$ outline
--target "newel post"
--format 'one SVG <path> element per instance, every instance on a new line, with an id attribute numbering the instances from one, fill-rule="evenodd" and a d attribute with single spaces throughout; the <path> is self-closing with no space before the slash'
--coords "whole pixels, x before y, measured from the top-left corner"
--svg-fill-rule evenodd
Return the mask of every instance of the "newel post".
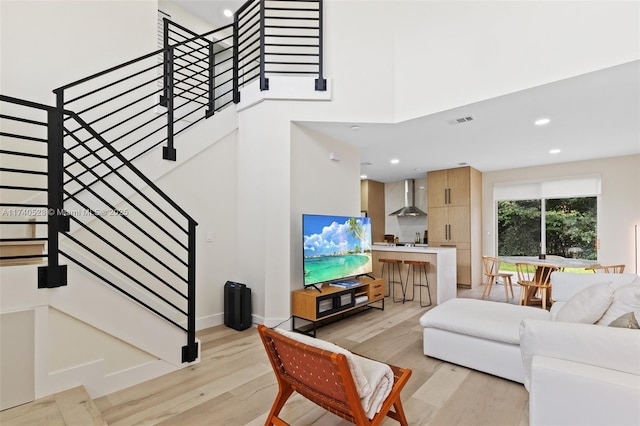
<path id="1" fill-rule="evenodd" d="M 67 285 L 67 266 L 59 264 L 59 232 L 68 232 L 70 227 L 70 220 L 63 208 L 63 160 L 64 146 L 63 119 L 64 97 L 62 90 L 56 90 L 57 107 L 48 110 L 48 123 L 47 132 L 48 136 L 47 171 L 47 223 L 47 265 L 38 268 L 38 288 L 53 288 Z"/>

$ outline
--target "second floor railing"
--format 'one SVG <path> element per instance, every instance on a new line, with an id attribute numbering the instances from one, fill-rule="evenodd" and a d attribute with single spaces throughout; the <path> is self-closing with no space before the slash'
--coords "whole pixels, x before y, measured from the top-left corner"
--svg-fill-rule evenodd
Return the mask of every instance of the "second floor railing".
<path id="1" fill-rule="evenodd" d="M 323 74 L 323 0 L 249 0 L 234 14 L 234 74 L 234 99 L 237 103 L 240 99 L 239 88 L 259 78 L 261 90 L 269 90 L 268 76 L 276 74 L 297 75 L 316 75 L 315 90 L 320 91 L 326 90 L 326 81 Z"/>

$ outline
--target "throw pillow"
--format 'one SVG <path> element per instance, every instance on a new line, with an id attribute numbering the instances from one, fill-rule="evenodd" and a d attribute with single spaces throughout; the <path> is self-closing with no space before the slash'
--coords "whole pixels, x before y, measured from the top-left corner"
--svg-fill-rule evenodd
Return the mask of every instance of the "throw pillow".
<path id="1" fill-rule="evenodd" d="M 616 327 L 634 329 L 640 329 L 640 327 L 633 311 L 628 313 L 623 315 L 618 318 L 609 324 L 610 327 Z"/>
<path id="2" fill-rule="evenodd" d="M 600 319 L 611 304 L 613 299 L 613 289 L 609 283 L 593 284 L 581 291 L 568 300 L 562 308 L 556 313 L 555 321 L 593 324 Z"/>
<path id="3" fill-rule="evenodd" d="M 617 288 L 614 293 L 613 301 L 597 324 L 606 326 L 619 317 L 629 312 L 640 311 L 640 285 L 635 282 Z"/>

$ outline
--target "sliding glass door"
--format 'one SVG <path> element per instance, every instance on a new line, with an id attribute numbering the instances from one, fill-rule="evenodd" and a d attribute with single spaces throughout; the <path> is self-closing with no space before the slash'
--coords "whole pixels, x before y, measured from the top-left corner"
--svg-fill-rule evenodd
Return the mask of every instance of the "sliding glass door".
<path id="1" fill-rule="evenodd" d="M 541 247 L 541 237 L 542 233 L 541 222 L 541 200 L 515 200 L 511 201 L 498 201 L 498 256 L 536 256 L 540 253 Z"/>
<path id="2" fill-rule="evenodd" d="M 559 198 L 521 200 L 505 200 L 497 202 L 498 224 L 498 252 L 499 256 L 516 255 L 535 256 L 540 253 L 593 260 L 597 260 L 597 197 L 587 197 Z"/>

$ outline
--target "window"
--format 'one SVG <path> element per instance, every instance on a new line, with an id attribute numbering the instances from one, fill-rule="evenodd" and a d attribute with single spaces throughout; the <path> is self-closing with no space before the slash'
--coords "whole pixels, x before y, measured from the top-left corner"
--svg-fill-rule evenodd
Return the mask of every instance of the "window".
<path id="1" fill-rule="evenodd" d="M 536 256 L 540 253 L 570 257 L 597 260 L 597 207 L 600 190 L 600 178 L 581 178 L 556 181 L 510 185 L 495 185 L 494 190 L 494 198 L 497 204 L 497 252 L 499 256 L 514 255 Z"/>

